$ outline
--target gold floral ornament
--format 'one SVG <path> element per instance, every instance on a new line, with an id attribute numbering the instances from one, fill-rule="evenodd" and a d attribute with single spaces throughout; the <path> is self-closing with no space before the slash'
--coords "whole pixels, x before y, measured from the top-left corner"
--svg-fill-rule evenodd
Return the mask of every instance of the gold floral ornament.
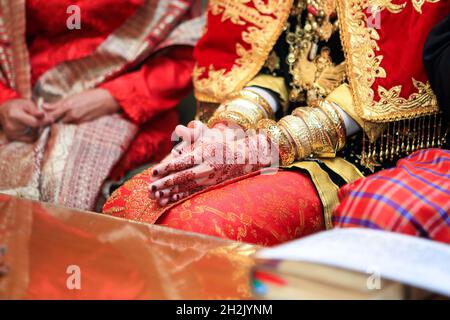
<path id="1" fill-rule="evenodd" d="M 287 28 L 286 41 L 289 46 L 289 53 L 287 59 L 290 73 L 292 77 L 290 97 L 290 102 L 306 102 L 307 104 L 319 98 L 324 98 L 342 83 L 345 79 L 345 64 L 334 65 L 330 56 L 330 51 L 326 46 L 318 53 L 319 41 L 327 41 L 338 28 L 338 24 L 335 18 L 336 8 L 335 0 L 302 0 L 297 2 L 290 14 L 297 19 L 296 25 L 292 25 L 288 24 Z"/>
<path id="2" fill-rule="evenodd" d="M 318 56 L 311 62 L 305 55 L 302 55 L 295 65 L 292 71 L 293 79 L 296 85 L 306 91 L 307 91 L 307 102 L 313 101 L 317 99 L 325 97 L 341 84 L 345 79 L 345 64 L 344 62 L 338 65 L 336 65 L 332 62 L 328 48 L 323 48 Z"/>
<path id="3" fill-rule="evenodd" d="M 276 70 L 280 69 L 280 59 L 274 50 L 273 50 L 267 59 L 264 65 L 264 67 L 268 69 L 272 74 L 274 74 Z"/>
<path id="4" fill-rule="evenodd" d="M 407 110 L 413 108 L 415 104 L 426 105 L 437 105 L 437 100 L 428 82 L 425 84 L 412 78 L 412 80 L 415 88 L 417 89 L 417 93 L 413 93 L 408 99 L 401 97 L 400 94 L 402 86 L 395 86 L 388 90 L 379 85 L 378 92 L 380 99 L 377 105 L 378 105 L 381 112 L 385 111 L 386 112 L 394 108 Z"/>
<path id="5" fill-rule="evenodd" d="M 426 2 L 431 3 L 436 3 L 440 1 L 441 0 L 412 0 L 413 7 L 414 7 L 417 12 L 422 13 L 422 7 Z"/>

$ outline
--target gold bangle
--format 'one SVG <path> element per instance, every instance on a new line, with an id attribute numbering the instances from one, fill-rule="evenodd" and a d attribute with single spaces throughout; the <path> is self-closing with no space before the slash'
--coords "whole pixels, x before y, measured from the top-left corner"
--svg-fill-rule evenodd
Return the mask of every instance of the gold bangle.
<path id="1" fill-rule="evenodd" d="M 338 139 L 336 149 L 340 150 L 344 148 L 346 143 L 346 130 L 344 121 L 340 113 L 337 108 L 337 107 L 334 103 L 324 99 L 317 103 L 316 107 L 323 111 L 326 115 L 331 121 L 335 127 Z"/>
<path id="2" fill-rule="evenodd" d="M 219 122 L 232 122 L 241 126 L 245 130 L 251 129 L 256 127 L 258 121 L 266 117 L 265 112 L 257 105 L 252 101 L 245 99 L 241 98 L 237 98 L 228 102 L 223 103 L 216 111 L 213 116 L 208 123 L 208 126 L 212 126 Z"/>
<path id="3" fill-rule="evenodd" d="M 266 114 L 269 119 L 274 119 L 274 113 L 272 108 L 266 99 L 265 99 L 259 94 L 249 89 L 244 89 L 240 91 L 240 97 L 244 99 L 248 100 L 254 103 L 260 107 Z"/>
<path id="4" fill-rule="evenodd" d="M 301 119 L 293 115 L 289 115 L 282 118 L 279 122 L 280 126 L 281 126 L 289 133 L 293 140 L 296 146 L 297 156 L 296 160 L 301 160 L 305 158 L 310 156 L 312 152 L 311 138 L 308 129 L 305 124 Z"/>
<path id="5" fill-rule="evenodd" d="M 333 137 L 328 134 L 330 129 L 334 132 L 336 128 L 327 128 L 324 122 L 329 121 L 323 113 L 318 109 L 307 107 L 301 107 L 293 110 L 293 115 L 298 117 L 304 121 L 311 135 L 312 145 L 312 154 L 322 157 L 335 157 L 336 152 L 335 147 L 335 141 L 333 141 Z"/>
<path id="6" fill-rule="evenodd" d="M 238 98 L 238 99 L 230 101 L 225 107 L 225 111 L 231 111 L 242 114 L 244 116 L 256 127 L 257 122 L 262 119 L 266 118 L 264 112 L 256 105 L 250 101 Z"/>
<path id="7" fill-rule="evenodd" d="M 265 130 L 271 142 L 271 145 L 277 145 L 280 159 L 282 166 L 286 166 L 292 164 L 295 159 L 295 152 L 294 148 L 292 144 L 284 132 L 280 128 L 274 120 L 268 119 L 263 119 L 258 122 L 257 128 L 261 130 Z"/>
<path id="8" fill-rule="evenodd" d="M 311 116 L 311 112 L 312 108 L 306 107 L 300 107 L 295 109 L 292 113 L 292 115 L 296 116 L 303 120 L 310 133 L 312 144 L 312 148 L 314 152 L 321 148 L 326 142 L 322 136 L 321 130 L 316 130 L 321 127 L 315 116 Z"/>
<path id="9" fill-rule="evenodd" d="M 317 135 L 319 136 L 322 143 L 321 147 L 315 150 L 315 154 L 320 157 L 330 157 L 332 158 L 336 156 L 336 147 L 338 138 L 337 137 L 336 130 L 333 124 L 325 114 L 319 109 L 315 108 L 311 108 L 307 121 L 314 126 L 314 130 L 317 131 Z"/>
<path id="10" fill-rule="evenodd" d="M 317 120 L 321 125 L 321 129 L 320 131 L 322 135 L 326 140 L 329 145 L 332 146 L 335 151 L 336 151 L 338 142 L 338 135 L 336 131 L 336 126 L 323 110 L 319 108 L 312 108 L 311 113 L 315 116 Z"/>
<path id="11" fill-rule="evenodd" d="M 208 122 L 208 127 L 211 127 L 210 128 L 219 123 L 227 123 L 225 124 L 233 123 L 239 126 L 244 130 L 246 131 L 253 127 L 253 126 L 246 117 L 245 118 L 242 114 L 230 111 L 226 111 L 228 112 L 222 112 L 218 114 L 213 115 Z"/>

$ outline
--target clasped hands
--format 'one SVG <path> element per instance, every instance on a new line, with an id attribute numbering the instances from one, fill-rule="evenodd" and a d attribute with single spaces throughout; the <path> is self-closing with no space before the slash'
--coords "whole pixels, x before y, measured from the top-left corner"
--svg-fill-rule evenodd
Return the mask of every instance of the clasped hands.
<path id="1" fill-rule="evenodd" d="M 224 181 L 235 178 L 272 165 L 278 160 L 278 149 L 272 146 L 266 134 L 254 132 L 245 132 L 239 127 L 232 127 L 219 124 L 213 128 L 209 128 L 199 121 L 193 121 L 187 126 L 177 126 L 175 133 L 183 140 L 172 151 L 171 155 L 161 163 L 155 166 L 152 170 L 151 182 L 149 186 L 150 197 L 158 201 L 159 205 L 164 206 L 171 202 L 176 202 L 188 196 L 209 186 L 216 185 Z"/>
<path id="2" fill-rule="evenodd" d="M 39 137 L 42 128 L 57 122 L 77 124 L 94 120 L 102 116 L 115 113 L 120 110 L 120 106 L 107 90 L 100 89 L 94 89 L 70 96 L 52 104 L 43 104 L 41 111 L 33 101 L 24 99 L 12 99 L 0 105 L 0 121 L 1 127 L 6 136 L 10 141 L 33 142 Z"/>

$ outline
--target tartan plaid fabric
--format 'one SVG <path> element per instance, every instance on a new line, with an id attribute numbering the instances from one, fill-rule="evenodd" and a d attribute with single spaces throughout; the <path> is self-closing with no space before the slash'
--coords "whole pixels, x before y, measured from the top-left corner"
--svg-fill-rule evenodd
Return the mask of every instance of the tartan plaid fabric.
<path id="1" fill-rule="evenodd" d="M 441 149 L 429 149 L 419 151 L 404 159 L 400 160 L 395 168 L 381 171 L 369 177 L 360 179 L 341 188 L 339 192 L 340 205 L 334 210 L 333 221 L 335 227 L 357 227 L 379 229 L 418 236 L 444 242 L 450 244 L 450 151 Z"/>

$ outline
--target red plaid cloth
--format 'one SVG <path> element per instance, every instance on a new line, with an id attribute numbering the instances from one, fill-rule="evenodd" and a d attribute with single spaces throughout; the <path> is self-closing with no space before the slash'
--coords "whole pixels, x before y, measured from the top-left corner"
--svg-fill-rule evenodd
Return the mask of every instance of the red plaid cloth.
<path id="1" fill-rule="evenodd" d="M 339 192 L 340 205 L 334 211 L 333 220 L 335 227 L 360 227 L 392 231 L 411 235 L 415 235 L 443 242 L 450 244 L 450 150 L 429 149 L 419 151 L 404 159 L 400 160 L 395 168 L 381 171 L 376 174 L 358 180 L 341 188 Z"/>

